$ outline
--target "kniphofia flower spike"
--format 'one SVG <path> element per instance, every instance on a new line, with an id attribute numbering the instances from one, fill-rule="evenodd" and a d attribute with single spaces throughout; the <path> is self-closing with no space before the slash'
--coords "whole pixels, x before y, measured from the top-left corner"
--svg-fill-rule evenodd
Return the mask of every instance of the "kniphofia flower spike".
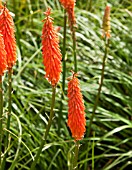
<path id="1" fill-rule="evenodd" d="M 74 9 L 76 1 L 77 0 L 60 0 L 60 2 L 67 12 L 68 14 L 69 23 L 71 30 L 73 30 L 73 26 L 74 26 L 76 22 L 75 18 Z"/>
<path id="2" fill-rule="evenodd" d="M 5 47 L 3 37 L 0 33 L 0 76 L 2 76 L 3 75 L 5 70 L 6 70 L 7 66 L 6 57 L 6 55 Z"/>
<path id="3" fill-rule="evenodd" d="M 85 108 L 83 100 L 83 96 L 82 96 L 80 87 L 79 86 L 79 81 L 76 73 L 75 75 L 74 71 L 72 77 L 68 78 L 71 80 L 68 83 L 68 114 L 68 125 L 71 131 L 72 135 L 72 137 L 76 140 L 81 140 L 83 137 L 86 129 L 85 128 L 86 124 L 85 113 Z"/>
<path id="4" fill-rule="evenodd" d="M 5 47 L 5 48 L 7 55 L 7 63 L 8 69 L 12 68 L 13 66 L 16 62 L 16 43 L 15 36 L 14 23 L 11 15 L 9 11 L 6 7 L 6 5 L 2 6 L 0 6 L 1 10 L 0 19 L 0 29 L 1 33 L 3 36 Z"/>
<path id="5" fill-rule="evenodd" d="M 108 6 L 106 6 L 104 15 L 103 20 L 103 27 L 102 25 L 103 29 L 103 36 L 107 36 L 105 37 L 110 38 L 110 7 Z"/>
<path id="6" fill-rule="evenodd" d="M 46 76 L 45 74 L 45 76 L 52 85 L 53 86 L 55 86 L 58 82 L 60 77 L 61 69 L 61 55 L 62 57 L 59 46 L 59 41 L 57 33 L 54 27 L 53 26 L 53 18 L 50 17 L 51 11 L 51 10 L 49 7 L 45 13 L 46 17 L 43 21 L 44 23 L 42 31 L 42 47 L 43 63 L 45 67 Z"/>

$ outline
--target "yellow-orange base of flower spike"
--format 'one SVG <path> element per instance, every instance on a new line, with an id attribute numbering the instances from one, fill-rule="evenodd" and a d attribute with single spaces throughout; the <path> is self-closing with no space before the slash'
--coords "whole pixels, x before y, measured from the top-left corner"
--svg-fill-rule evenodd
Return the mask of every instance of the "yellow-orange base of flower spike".
<path id="1" fill-rule="evenodd" d="M 7 66 L 6 58 L 6 54 L 4 42 L 2 35 L 0 33 L 0 76 L 2 76 L 3 75 L 5 70 L 6 70 Z"/>
<path id="2" fill-rule="evenodd" d="M 46 16 L 47 17 L 43 20 L 44 24 L 42 31 L 42 49 L 43 59 L 43 63 L 45 67 L 46 76 L 45 74 L 45 76 L 52 85 L 53 86 L 55 86 L 58 82 L 60 78 L 61 68 L 61 53 L 59 47 L 59 41 L 56 30 L 55 29 L 53 26 L 53 18 L 50 17 L 51 10 L 49 7 L 45 13 L 44 13 Z"/>
<path id="3" fill-rule="evenodd" d="M 103 37 L 107 36 L 105 37 L 110 38 L 111 34 L 110 36 L 110 28 L 111 30 L 110 25 L 110 7 L 108 6 L 106 6 L 103 19 L 103 27 L 102 25 L 103 29 Z"/>
<path id="4" fill-rule="evenodd" d="M 72 137 L 76 140 L 81 140 L 83 137 L 86 129 L 85 128 L 86 125 L 85 112 L 84 113 L 85 108 L 83 100 L 83 95 L 82 97 L 81 91 L 79 85 L 79 81 L 77 77 L 76 78 L 77 74 L 73 73 L 73 75 L 74 76 L 70 77 L 70 81 L 68 83 L 68 114 L 68 125 L 71 131 L 72 135 Z"/>
<path id="5" fill-rule="evenodd" d="M 0 6 L 1 9 L 0 10 L 1 11 L 0 18 L 0 29 L 2 36 L 3 34 L 4 45 L 5 43 L 5 48 L 7 55 L 7 63 L 8 69 L 12 68 L 12 67 L 16 62 L 16 42 L 14 33 L 15 33 L 14 27 L 14 23 L 11 15 L 10 14 L 9 10 L 6 8 L 6 4 L 5 6 Z"/>

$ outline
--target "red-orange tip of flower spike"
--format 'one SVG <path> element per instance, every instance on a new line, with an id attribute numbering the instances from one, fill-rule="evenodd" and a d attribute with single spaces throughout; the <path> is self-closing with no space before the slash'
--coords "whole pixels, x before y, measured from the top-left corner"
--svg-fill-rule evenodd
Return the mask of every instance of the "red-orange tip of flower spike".
<path id="1" fill-rule="evenodd" d="M 106 6 L 103 19 L 103 27 L 102 25 L 103 29 L 103 36 L 107 36 L 105 37 L 110 38 L 110 6 Z"/>
<path id="2" fill-rule="evenodd" d="M 60 0 L 60 2 L 67 12 L 68 14 L 69 23 L 71 30 L 73 30 L 73 26 L 74 26 L 76 22 L 75 18 L 74 9 L 76 1 L 77 0 Z"/>
<path id="3" fill-rule="evenodd" d="M 4 42 L 2 35 L 0 33 L 0 76 L 2 76 L 3 75 L 5 70 L 6 70 L 7 66 L 6 58 L 6 54 Z"/>
<path id="4" fill-rule="evenodd" d="M 62 57 L 59 46 L 59 41 L 57 33 L 54 27 L 53 26 L 53 18 L 50 17 L 51 10 L 49 7 L 45 13 L 46 17 L 43 21 L 44 23 L 42 31 L 42 47 L 43 63 L 45 67 L 46 76 L 45 74 L 45 76 L 52 85 L 53 86 L 55 86 L 58 82 L 60 78 L 61 68 L 61 61 Z"/>
<path id="5" fill-rule="evenodd" d="M 77 74 L 73 73 L 73 76 L 69 78 L 71 80 L 68 83 L 68 95 L 67 93 L 68 99 L 68 125 L 71 131 L 72 135 L 72 137 L 76 140 L 81 140 L 83 137 L 86 129 L 85 128 L 86 124 L 85 113 L 85 108 L 83 100 L 83 96 L 82 96 L 80 87 L 79 86 L 79 81 L 77 77 Z"/>
<path id="6" fill-rule="evenodd" d="M 14 23 L 11 15 L 9 11 L 6 7 L 6 4 L 5 6 L 1 6 L 0 22 L 0 29 L 2 36 L 3 34 L 4 45 L 5 43 L 5 48 L 7 55 L 7 63 L 8 69 L 12 68 L 13 66 L 16 62 L 16 43 L 15 36 Z"/>

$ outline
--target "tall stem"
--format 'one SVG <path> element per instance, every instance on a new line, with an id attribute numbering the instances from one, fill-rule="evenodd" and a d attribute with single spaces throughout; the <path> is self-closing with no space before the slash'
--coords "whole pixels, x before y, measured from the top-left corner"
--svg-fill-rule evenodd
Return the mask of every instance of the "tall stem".
<path id="1" fill-rule="evenodd" d="M 72 32 L 73 44 L 73 48 L 74 62 L 74 72 L 77 73 L 77 63 L 76 50 L 76 37 L 75 33 L 76 33 L 75 27 L 74 27 Z"/>
<path id="2" fill-rule="evenodd" d="M 87 0 L 86 7 L 86 12 L 88 10 L 89 2 L 89 0 Z"/>
<path id="3" fill-rule="evenodd" d="M 52 122 L 54 115 L 54 111 L 53 111 L 55 103 L 55 99 L 56 87 L 52 87 L 52 102 L 51 107 L 50 116 L 46 130 L 44 138 L 46 142 L 46 140 L 48 135 Z"/>
<path id="4" fill-rule="evenodd" d="M 19 22 L 16 24 L 15 23 L 16 29 L 16 40 L 20 50 L 21 54 L 22 54 L 21 44 L 20 39 L 20 35 Z M 19 16 L 18 18 L 19 14 L 17 13 L 21 12 L 17 10 L 18 5 L 17 7 L 18 2 L 17 4 L 16 0 L 12 0 L 13 8 L 15 15 L 15 21 L 18 21 L 19 20 Z"/>
<path id="5" fill-rule="evenodd" d="M 61 96 L 60 109 L 60 115 L 58 119 L 58 134 L 60 134 L 60 129 L 62 118 L 63 103 L 62 100 L 63 102 L 65 91 L 65 86 L 66 72 L 66 57 L 65 59 L 66 53 L 66 26 L 67 20 L 66 9 L 64 12 L 64 25 L 63 40 L 63 69 L 62 80 L 63 78 L 62 83 L 62 92 Z"/>
<path id="6" fill-rule="evenodd" d="M 91 11 L 92 7 L 92 0 L 90 0 L 89 6 L 88 10 Z"/>
<path id="7" fill-rule="evenodd" d="M 52 99 L 51 108 L 50 115 L 48 123 L 44 137 L 44 139 L 42 139 L 41 144 L 36 155 L 35 159 L 32 164 L 30 170 L 34 170 L 34 169 L 39 158 L 42 151 L 44 145 L 46 141 L 47 137 L 49 133 L 49 132 L 52 122 L 54 115 L 54 111 L 53 111 L 55 103 L 55 99 L 56 87 L 52 87 Z"/>
<path id="8" fill-rule="evenodd" d="M 77 170 L 78 168 L 77 163 L 78 159 L 79 147 L 79 141 L 76 141 L 75 146 L 74 160 L 73 163 L 73 170 Z"/>
<path id="9" fill-rule="evenodd" d="M 67 20 L 66 9 L 64 12 L 64 26 L 63 39 L 63 78 L 62 89 L 65 94 L 65 86 L 66 72 L 66 61 L 65 57 L 66 53 L 66 24 Z"/>
<path id="10" fill-rule="evenodd" d="M 95 146 L 94 142 L 94 138 L 93 140 L 92 147 L 92 170 L 94 170 L 94 144 Z M 93 132 L 93 139 L 94 137 L 95 139 L 95 132 Z"/>
<path id="11" fill-rule="evenodd" d="M 95 116 L 95 113 L 97 108 L 100 95 L 103 84 L 104 77 L 105 65 L 106 59 L 108 54 L 109 42 L 109 38 L 108 40 L 105 36 L 105 50 L 103 60 L 102 67 L 101 76 L 101 80 L 98 91 L 95 101 L 93 109 L 92 115 L 90 119 L 90 122 L 88 127 L 88 131 L 86 135 L 87 138 L 90 136 L 91 128 L 94 116 Z M 89 140 L 88 145 L 86 157 L 86 160 L 88 158 L 90 142 Z M 85 169 L 87 166 L 87 162 L 85 165 Z"/>
<path id="12" fill-rule="evenodd" d="M 0 74 L 0 170 L 1 168 L 1 163 L 2 149 L 2 122 L 3 108 L 3 98 L 2 85 L 2 77 Z"/>
<path id="13" fill-rule="evenodd" d="M 86 9 L 87 11 L 91 11 L 92 5 L 92 0 L 90 0 L 90 3 L 89 1 L 89 0 L 88 0 L 86 5 Z"/>
<path id="14" fill-rule="evenodd" d="M 8 97 L 8 108 L 7 123 L 7 128 L 6 126 L 7 130 L 6 132 L 5 145 L 4 143 L 5 147 L 5 152 L 7 150 L 8 146 L 9 136 L 10 122 L 11 115 L 12 103 L 12 95 L 11 97 L 12 89 L 12 69 L 11 67 L 8 71 L 8 91 L 9 89 L 8 95 L 9 99 Z M 4 170 L 5 169 L 5 165 L 8 152 L 6 152 L 3 159 L 2 166 L 1 170 Z"/>
<path id="15" fill-rule="evenodd" d="M 90 123 L 89 124 L 87 137 L 89 137 L 91 129 L 91 124 L 92 126 L 93 119 L 95 115 L 96 110 L 97 108 L 100 95 L 103 84 L 104 77 L 105 65 L 106 60 L 108 52 L 109 43 L 109 39 L 106 39 L 105 42 L 105 51 L 103 59 L 102 68 L 101 76 L 101 80 L 98 91 L 95 101 L 93 109 L 92 115 L 90 119 Z"/>

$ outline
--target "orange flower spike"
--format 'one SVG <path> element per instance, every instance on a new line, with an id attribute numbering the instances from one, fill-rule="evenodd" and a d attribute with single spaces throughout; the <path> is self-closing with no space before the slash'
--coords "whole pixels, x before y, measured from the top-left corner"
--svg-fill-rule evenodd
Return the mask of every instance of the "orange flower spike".
<path id="1" fill-rule="evenodd" d="M 4 42 L 2 35 L 0 33 L 0 76 L 2 76 L 3 75 L 5 70 L 6 70 L 7 66 L 6 58 L 6 54 Z"/>
<path id="2" fill-rule="evenodd" d="M 14 27 L 14 23 L 11 15 L 10 14 L 9 10 L 5 7 L 7 6 L 1 6 L 0 24 L 0 30 L 3 36 L 5 47 L 5 48 L 7 55 L 7 61 L 8 69 L 12 68 L 13 66 L 16 62 L 16 42 L 14 33 L 15 33 Z"/>
<path id="3" fill-rule="evenodd" d="M 75 18 L 74 9 L 76 1 L 77 0 L 60 0 L 60 2 L 67 12 L 68 14 L 69 23 L 71 30 L 73 30 L 73 26 L 74 26 L 76 22 Z"/>
<path id="4" fill-rule="evenodd" d="M 68 125 L 71 131 L 72 135 L 72 137 L 76 140 L 81 140 L 83 137 L 86 129 L 85 128 L 86 125 L 85 112 L 84 113 L 85 108 L 83 100 L 83 95 L 82 97 L 81 91 L 79 85 L 79 81 L 77 77 L 76 78 L 77 74 L 73 73 L 73 75 L 70 79 L 70 80 L 68 84 L 68 115 Z"/>
<path id="5" fill-rule="evenodd" d="M 44 23 L 42 31 L 42 47 L 43 63 L 45 67 L 46 76 L 45 74 L 45 76 L 52 85 L 53 86 L 55 86 L 58 82 L 60 78 L 61 68 L 61 61 L 62 57 L 59 47 L 59 41 L 57 33 L 54 27 L 53 26 L 53 18 L 50 17 L 51 10 L 49 7 L 45 13 L 46 17 L 43 21 Z"/>
<path id="6" fill-rule="evenodd" d="M 103 20 L 103 29 L 104 35 L 108 38 L 110 38 L 110 7 L 108 6 L 106 6 L 104 15 Z"/>

